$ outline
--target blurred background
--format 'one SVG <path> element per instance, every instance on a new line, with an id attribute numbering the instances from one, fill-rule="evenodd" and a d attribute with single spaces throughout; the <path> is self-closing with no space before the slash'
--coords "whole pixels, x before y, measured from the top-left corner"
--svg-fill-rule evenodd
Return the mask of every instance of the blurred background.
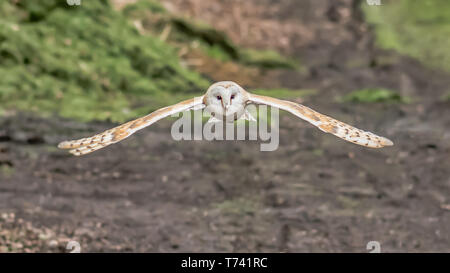
<path id="1" fill-rule="evenodd" d="M 67 241 L 78 241 L 83 252 L 365 252 L 368 241 L 379 241 L 382 252 L 450 252 L 450 13 L 450 2 L 445 0 L 381 0 L 378 6 L 375 1 L 351 0 L 138 0 L 43 0 L 1 0 L 0 9 L 0 252 L 66 252 Z M 337 139 L 286 113 L 280 113 L 280 147 L 274 152 L 260 152 L 258 141 L 173 141 L 170 136 L 171 119 L 163 120 L 122 142 L 83 157 L 75 157 L 55 147 L 60 141 L 88 136 L 175 102 L 203 94 L 210 84 L 220 80 L 233 80 L 253 92 L 304 103 L 318 111 L 393 140 L 396 146 L 378 150 L 368 149 Z"/>

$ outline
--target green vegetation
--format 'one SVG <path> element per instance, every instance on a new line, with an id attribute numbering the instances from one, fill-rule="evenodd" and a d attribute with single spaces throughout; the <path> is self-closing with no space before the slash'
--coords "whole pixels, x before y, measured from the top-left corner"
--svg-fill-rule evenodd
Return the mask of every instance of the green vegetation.
<path id="1" fill-rule="evenodd" d="M 293 60 L 288 59 L 280 55 L 278 52 L 270 50 L 262 50 L 244 49 L 240 51 L 239 58 L 242 63 L 249 65 L 257 66 L 270 69 L 273 68 L 277 68 L 294 69 L 298 68 L 297 63 Z"/>
<path id="2" fill-rule="evenodd" d="M 250 57 L 241 58 L 241 50 L 231 43 L 225 35 L 205 25 L 190 22 L 172 16 L 156 1 L 141 1 L 125 7 L 123 11 L 116 11 L 107 0 L 83 1 L 81 6 L 69 6 L 65 1 L 55 0 L 42 1 L 28 0 L 0 2 L 0 71 L 2 78 L 0 85 L 0 114 L 10 109 L 33 111 L 43 115 L 55 114 L 84 121 L 95 120 L 106 120 L 121 122 L 145 114 L 162 106 L 171 104 L 204 92 L 211 82 L 198 73 L 182 66 L 177 51 L 179 44 L 164 41 L 158 37 L 162 32 L 141 34 L 139 28 L 133 26 L 133 18 L 143 16 L 159 19 L 148 14 L 158 14 L 163 21 L 142 22 L 156 28 L 164 29 L 166 22 L 170 22 L 173 29 L 170 35 L 186 44 L 198 40 L 208 54 L 255 65 L 277 67 L 261 57 L 257 60 Z M 286 66 L 272 54 L 272 62 L 279 62 L 279 67 Z"/>
<path id="3" fill-rule="evenodd" d="M 450 92 L 449 92 L 443 96 L 442 99 L 444 101 L 450 102 Z"/>
<path id="4" fill-rule="evenodd" d="M 375 27 L 376 39 L 377 45 L 385 49 L 392 49 L 397 51 L 402 54 L 416 58 L 429 67 L 450 70 L 450 38 L 450 1 L 446 0 L 383 0 L 383 5 L 379 6 L 369 6 L 362 0 L 362 8 L 366 16 L 367 21 Z"/>
<path id="5" fill-rule="evenodd" d="M 236 198 L 238 199 L 229 200 L 225 200 L 224 202 L 216 204 L 216 207 L 224 213 L 242 215 L 254 213 L 258 208 L 259 206 L 257 200 L 252 200 L 248 198 Z"/>
<path id="6" fill-rule="evenodd" d="M 278 52 L 270 50 L 263 50 L 243 49 L 238 47 L 229 39 L 227 35 L 202 22 L 190 20 L 170 14 L 157 2 L 145 0 L 141 0 L 133 4 L 128 5 L 124 10 L 125 14 L 134 18 L 146 21 L 150 16 L 155 21 L 149 26 L 152 33 L 161 33 L 167 25 L 171 26 L 173 30 L 170 35 L 171 39 L 176 42 L 183 43 L 191 41 L 198 41 L 201 49 L 209 56 L 222 61 L 235 61 L 245 65 L 254 66 L 271 69 L 272 68 L 279 68 L 294 69 L 298 67 L 296 62 L 280 55 Z"/>
<path id="7" fill-rule="evenodd" d="M 316 90 L 308 89 L 292 90 L 290 89 L 278 88 L 276 89 L 256 89 L 249 91 L 252 93 L 260 95 L 269 96 L 286 99 L 302 98 L 308 96 L 316 94 L 317 92 Z"/>
<path id="8" fill-rule="evenodd" d="M 1 175 L 7 178 L 11 177 L 14 174 L 15 170 L 13 167 L 7 164 L 0 164 L 0 175 Z"/>
<path id="9" fill-rule="evenodd" d="M 342 101 L 351 102 L 374 103 L 380 102 L 397 103 L 406 103 L 410 102 L 410 99 L 402 96 L 395 92 L 387 89 L 381 88 L 368 88 L 354 91 L 346 95 L 341 99 Z"/>
<path id="10" fill-rule="evenodd" d="M 124 7 L 123 12 L 127 17 L 141 18 L 141 19 L 148 15 L 149 11 L 151 13 L 159 13 L 166 14 L 167 12 L 166 10 L 159 2 L 151 0 L 140 0 L 135 3 L 131 4 L 130 4 Z"/>
<path id="11" fill-rule="evenodd" d="M 230 40 L 225 34 L 217 30 L 202 22 L 198 22 L 190 21 L 186 19 L 177 17 L 173 17 L 169 19 L 171 23 L 177 31 L 177 35 L 182 41 L 187 40 L 195 41 L 196 40 L 200 41 L 204 47 L 211 47 L 215 48 L 215 51 L 220 50 L 224 53 L 223 54 L 234 60 L 238 59 L 239 55 L 239 50 Z"/>
<path id="12" fill-rule="evenodd" d="M 49 1 L 37 3 L 33 0 L 23 0 L 16 3 L 1 2 L 0 37 L 0 71 L 2 78 L 0 85 L 0 100 L 2 109 L 14 108 L 51 113 L 56 112 L 62 116 L 86 120 L 103 120 L 122 121 L 148 112 L 159 107 L 202 92 L 208 86 L 209 82 L 196 73 L 181 66 L 175 50 L 169 45 L 150 35 L 140 35 L 122 14 L 114 10 L 107 1 L 84 1 L 82 6 L 69 6 L 63 1 Z"/>

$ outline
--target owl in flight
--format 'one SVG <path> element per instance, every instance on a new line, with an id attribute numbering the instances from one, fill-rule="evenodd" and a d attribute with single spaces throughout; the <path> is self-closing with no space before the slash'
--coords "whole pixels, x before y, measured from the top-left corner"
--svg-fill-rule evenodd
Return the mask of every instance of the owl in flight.
<path id="1" fill-rule="evenodd" d="M 128 122 L 91 137 L 62 142 L 57 146 L 62 149 L 70 149 L 69 152 L 77 156 L 84 155 L 125 139 L 137 131 L 146 127 L 154 123 L 159 120 L 179 112 L 200 109 L 204 109 L 211 113 L 212 119 L 218 120 L 223 119 L 228 122 L 232 122 L 237 119 L 253 119 L 245 109 L 246 105 L 251 104 L 263 104 L 281 109 L 287 111 L 319 128 L 321 130 L 353 143 L 372 148 L 380 148 L 386 146 L 392 146 L 393 142 L 386 138 L 361 130 L 342 122 L 317 112 L 303 105 L 288 101 L 249 93 L 237 84 L 231 81 L 222 81 L 214 84 L 209 87 L 205 95 L 180 102 L 176 104 L 159 109 L 143 117 Z"/>

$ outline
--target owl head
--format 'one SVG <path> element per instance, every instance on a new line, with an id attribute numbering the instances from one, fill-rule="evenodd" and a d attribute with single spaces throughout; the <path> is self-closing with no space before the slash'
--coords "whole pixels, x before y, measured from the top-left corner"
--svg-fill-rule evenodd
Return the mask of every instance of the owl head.
<path id="1" fill-rule="evenodd" d="M 248 96 L 246 91 L 236 83 L 231 81 L 221 81 L 223 82 L 218 82 L 210 86 L 207 91 L 204 98 L 204 102 L 206 106 L 206 110 L 211 113 L 212 116 L 219 118 L 230 120 L 234 120 L 240 117 L 244 113 L 245 109 L 245 105 L 248 99 Z"/>

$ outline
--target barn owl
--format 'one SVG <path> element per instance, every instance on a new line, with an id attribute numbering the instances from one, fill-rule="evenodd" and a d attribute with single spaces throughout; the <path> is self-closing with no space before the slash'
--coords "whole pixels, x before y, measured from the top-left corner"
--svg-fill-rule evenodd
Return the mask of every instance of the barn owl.
<path id="1" fill-rule="evenodd" d="M 324 132 L 332 134 L 347 141 L 364 146 L 372 148 L 380 148 L 386 146 L 392 146 L 393 142 L 386 138 L 356 128 L 345 123 L 319 113 L 303 105 L 296 103 L 271 97 L 252 94 L 246 91 L 236 83 L 229 81 L 222 81 L 214 84 L 209 87 L 205 95 L 180 102 L 176 104 L 162 108 L 140 118 L 128 122 L 91 137 L 62 142 L 57 146 L 62 149 L 70 149 L 69 152 L 77 156 L 84 155 L 125 139 L 137 131 L 151 125 L 159 120 L 182 111 L 204 109 L 211 113 L 212 119 L 223 119 L 228 122 L 241 118 L 246 119 L 253 119 L 245 109 L 246 105 L 251 104 L 263 104 L 281 109 L 287 111 L 317 127 Z"/>

